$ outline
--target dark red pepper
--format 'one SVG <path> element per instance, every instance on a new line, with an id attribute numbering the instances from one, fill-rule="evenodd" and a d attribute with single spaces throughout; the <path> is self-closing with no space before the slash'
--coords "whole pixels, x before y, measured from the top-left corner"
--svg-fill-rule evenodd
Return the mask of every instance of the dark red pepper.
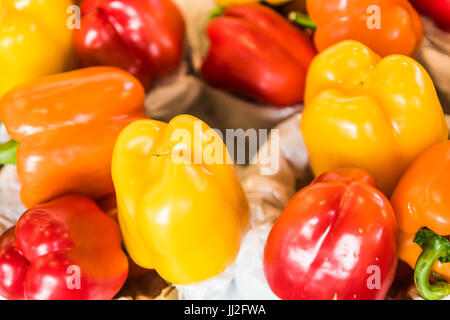
<path id="1" fill-rule="evenodd" d="M 82 15 L 81 28 L 75 31 L 74 38 L 76 53 L 84 66 L 105 65 L 119 67 L 128 71 L 138 78 L 145 87 L 149 87 L 151 78 L 164 76 L 176 70 L 182 59 L 185 31 L 184 20 L 179 9 L 171 0 L 82 0 L 81 5 Z"/>

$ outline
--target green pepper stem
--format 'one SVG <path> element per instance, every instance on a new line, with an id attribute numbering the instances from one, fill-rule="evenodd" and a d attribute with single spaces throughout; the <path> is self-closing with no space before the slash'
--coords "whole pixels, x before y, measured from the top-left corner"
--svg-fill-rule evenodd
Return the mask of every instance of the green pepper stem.
<path id="1" fill-rule="evenodd" d="M 440 300 L 450 294 L 450 284 L 443 281 L 438 281 L 430 284 L 430 276 L 431 270 L 436 261 L 441 258 L 447 256 L 450 249 L 450 242 L 441 236 L 435 235 L 426 241 L 423 245 L 423 250 L 416 263 L 414 275 L 414 280 L 421 296 L 428 300 Z"/>
<path id="2" fill-rule="evenodd" d="M 226 9 L 226 7 L 224 6 L 217 6 L 210 14 L 208 20 L 209 21 L 210 21 L 215 18 L 222 16 Z"/>
<path id="3" fill-rule="evenodd" d="M 16 157 L 17 149 L 19 145 L 19 143 L 13 140 L 12 140 L 0 145 L 0 164 L 11 164 L 15 165 L 16 163 Z"/>
<path id="4" fill-rule="evenodd" d="M 317 25 L 308 15 L 295 11 L 293 11 L 289 13 L 288 18 L 290 21 L 299 26 L 302 27 L 310 29 L 315 30 L 317 29 Z"/>

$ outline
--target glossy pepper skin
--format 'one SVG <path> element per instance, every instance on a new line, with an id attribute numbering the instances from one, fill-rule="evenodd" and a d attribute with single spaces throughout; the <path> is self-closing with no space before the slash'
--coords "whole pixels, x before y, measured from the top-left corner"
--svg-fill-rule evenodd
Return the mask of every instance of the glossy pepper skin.
<path id="1" fill-rule="evenodd" d="M 311 65 L 308 75 L 304 110 L 301 122 L 301 128 L 310 157 L 313 170 L 316 175 L 340 167 L 355 167 L 365 169 L 374 177 L 380 190 L 390 196 L 402 174 L 419 154 L 428 148 L 447 139 L 448 132 L 446 121 L 432 81 L 427 73 L 417 62 L 406 56 L 394 55 L 381 59 L 377 54 L 362 44 L 354 41 L 345 41 L 331 47 L 318 55 Z"/>
<path id="2" fill-rule="evenodd" d="M 269 284 L 274 293 L 282 299 L 329 300 L 361 300 L 384 299 L 393 281 L 397 262 L 397 226 L 394 213 L 388 199 L 374 187 L 374 179 L 367 173 L 358 169 L 339 169 L 320 176 L 309 186 L 299 191 L 289 203 L 276 222 L 267 239 L 264 255 L 264 271 Z M 378 276 L 379 282 L 375 287 L 371 276 Z"/>
<path id="3" fill-rule="evenodd" d="M 234 5 L 227 8 L 221 17 L 213 18 L 206 29 L 211 45 L 201 71 L 203 78 L 212 86 L 238 93 L 264 103 L 281 107 L 293 105 L 303 100 L 306 71 L 315 54 L 313 46 L 309 39 L 274 10 L 259 4 L 246 4 L 244 5 Z"/>
<path id="4" fill-rule="evenodd" d="M 170 0 L 82 0 L 81 5 L 82 15 L 81 28 L 75 31 L 74 40 L 77 55 L 85 66 L 102 65 L 108 65 L 118 67 L 128 71 L 138 78 L 146 88 L 150 86 L 151 78 L 164 76 L 176 70 L 182 59 L 185 31 L 184 19 L 176 5 Z"/>
<path id="5" fill-rule="evenodd" d="M 423 26 L 418 14 L 407 0 L 350 0 L 346 1 L 336 0 L 307 0 L 307 9 L 310 16 L 318 26 L 314 39 L 316 47 L 320 52 L 336 43 L 346 40 L 355 40 L 363 43 L 383 57 L 392 54 L 401 54 L 413 56 L 420 46 L 423 36 Z M 375 11 L 368 11 L 371 6 L 379 7 L 380 28 L 374 28 L 372 17 L 377 17 Z"/>
<path id="6" fill-rule="evenodd" d="M 67 27 L 66 23 L 70 15 L 67 13 L 68 7 L 74 3 L 68 0 L 31 0 L 27 1 L 15 0 L 2 0 L 0 6 L 0 69 L 3 75 L 0 79 L 0 97 L 15 85 L 44 75 L 62 72 L 73 65 L 72 30 Z"/>
<path id="7" fill-rule="evenodd" d="M 128 264 L 127 259 L 121 248 L 121 239 L 120 230 L 116 222 L 105 214 L 96 204 L 93 200 L 81 195 L 72 194 L 58 198 L 48 203 L 37 206 L 25 212 L 18 221 L 17 225 L 4 233 L 0 238 L 0 296 L 9 299 L 51 300 L 111 299 L 119 291 L 126 279 L 128 272 Z"/>
<path id="8" fill-rule="evenodd" d="M 417 9 L 419 13 L 429 17 L 435 21 L 439 27 L 446 31 L 450 32 L 450 0 L 410 0 L 413 6 Z"/>
<path id="9" fill-rule="evenodd" d="M 73 192 L 87 195 L 94 199 L 99 199 L 114 192 L 110 171 L 111 160 L 114 143 L 120 131 L 128 124 L 138 119 L 144 118 L 143 109 L 145 94 L 140 82 L 125 71 L 110 67 L 93 67 L 46 77 L 17 86 L 6 94 L 0 101 L 0 119 L 4 123 L 11 138 L 19 142 L 17 153 L 17 165 L 20 181 L 22 185 L 21 198 L 25 206 L 30 207 L 64 194 Z"/>
<path id="10" fill-rule="evenodd" d="M 422 155 L 415 160 L 402 177 L 391 199 L 398 220 L 400 233 L 399 238 L 399 257 L 413 268 L 415 267 L 419 257 L 423 252 L 420 246 L 413 241 L 418 231 L 423 228 L 427 228 L 438 235 L 443 236 L 450 236 L 450 140 L 426 150 Z M 432 270 L 445 280 L 450 281 L 450 263 L 442 263 L 435 258 L 431 263 Z M 447 293 L 442 294 L 441 299 L 450 293 L 450 287 Z"/>
<path id="11" fill-rule="evenodd" d="M 156 270 L 161 277 L 174 284 L 187 284 L 208 279 L 222 272 L 233 263 L 239 250 L 242 234 L 248 223 L 249 207 L 228 152 L 220 137 L 204 123 L 195 117 L 187 115 L 181 115 L 174 118 L 167 124 L 159 121 L 147 120 L 136 121 L 122 131 L 115 145 L 112 164 L 112 174 L 117 196 L 118 214 L 119 221 L 127 251 L 134 262 L 143 267 Z M 216 150 L 217 159 L 209 157 L 212 150 Z"/>

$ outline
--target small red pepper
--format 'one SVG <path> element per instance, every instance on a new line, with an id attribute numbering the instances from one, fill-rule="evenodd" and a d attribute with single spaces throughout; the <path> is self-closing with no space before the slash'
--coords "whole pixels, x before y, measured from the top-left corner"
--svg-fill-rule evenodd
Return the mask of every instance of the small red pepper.
<path id="1" fill-rule="evenodd" d="M 235 92 L 262 102 L 282 107 L 292 105 L 303 100 L 306 72 L 315 54 L 315 50 L 310 39 L 275 11 L 265 6 L 257 4 L 246 4 L 244 5 L 233 5 L 225 9 L 222 16 L 212 19 L 208 25 L 207 32 L 211 42 L 210 48 L 201 70 L 202 75 L 206 82 L 215 87 Z"/>
<path id="2" fill-rule="evenodd" d="M 17 225 L 4 233 L 0 238 L 0 296 L 10 299 L 52 300 L 111 299 L 118 292 L 126 280 L 128 272 L 128 265 L 127 258 L 121 248 L 121 237 L 119 227 L 116 222 L 105 214 L 96 204 L 93 200 L 84 196 L 72 194 L 64 196 L 45 204 L 37 206 L 25 212 L 18 221 Z"/>
<path id="3" fill-rule="evenodd" d="M 100 65 L 106 65 L 118 67 L 128 71 L 139 79 L 145 87 L 150 87 L 151 77 L 160 77 L 175 71 L 181 62 L 184 44 L 185 26 L 183 17 L 177 6 L 170 0 L 82 0 L 81 5 L 82 18 L 80 29 L 75 30 L 74 39 L 76 52 L 83 65 L 87 66 Z"/>
<path id="4" fill-rule="evenodd" d="M 439 27 L 446 31 L 450 31 L 450 0 L 411 0 L 412 5 L 422 14 L 429 17 L 434 20 Z"/>
<path id="5" fill-rule="evenodd" d="M 267 239 L 264 255 L 264 271 L 270 287 L 277 296 L 283 299 L 312 299 L 316 300 L 337 299 L 351 300 L 370 299 L 384 299 L 393 281 L 397 263 L 397 226 L 393 210 L 388 199 L 374 187 L 374 180 L 367 172 L 357 169 L 340 169 L 320 176 L 309 186 L 298 192 L 290 202 L 276 222 Z"/>

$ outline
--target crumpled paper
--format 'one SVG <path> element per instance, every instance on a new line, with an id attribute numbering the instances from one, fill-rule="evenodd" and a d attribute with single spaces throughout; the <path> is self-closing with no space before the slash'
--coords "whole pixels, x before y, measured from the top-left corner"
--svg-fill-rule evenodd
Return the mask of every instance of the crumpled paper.
<path id="1" fill-rule="evenodd" d="M 0 169 L 0 235 L 10 227 L 14 225 L 20 216 L 26 209 L 21 202 L 19 192 L 20 194 L 20 185 L 17 173 L 16 167 L 12 165 L 7 165 Z M 10 140 L 10 138 L 3 124 L 0 124 L 0 144 L 4 143 Z"/>
<path id="2" fill-rule="evenodd" d="M 17 173 L 16 167 L 12 165 L 7 165 L 1 169 L 0 174 L 0 234 L 1 234 L 16 223 L 16 222 L 21 215 L 26 209 L 21 202 L 20 197 L 20 185 Z"/>
<path id="3" fill-rule="evenodd" d="M 223 273 L 214 278 L 194 285 L 177 287 L 180 299 L 276 299 L 267 284 L 262 269 L 262 254 L 265 242 L 274 221 L 297 190 L 296 180 L 303 178 L 306 185 L 311 178 L 311 174 L 308 170 L 309 166 L 307 152 L 302 140 L 299 125 L 300 115 L 295 115 L 276 127 L 280 129 L 281 151 L 280 170 L 277 174 L 269 176 L 263 176 L 258 173 L 260 169 L 258 165 L 249 166 L 242 181 L 250 204 L 252 219 L 246 234 L 243 239 L 241 250 L 234 264 Z M 435 82 L 444 110 L 450 113 L 450 34 L 440 30 L 428 19 L 424 17 L 425 31 L 424 44 L 416 57 L 428 71 Z M 239 106 L 237 111 L 245 101 L 222 91 L 206 87 L 208 91 L 212 92 L 210 98 L 214 106 L 223 105 L 217 110 L 226 110 L 226 106 Z M 239 119 L 229 127 L 248 126 Z M 200 63 L 202 55 L 197 53 L 195 63 Z M 238 117 L 238 114 L 224 112 L 223 117 L 229 115 Z M 280 119 L 289 116 L 290 109 L 286 115 L 280 115 Z M 255 121 L 256 128 L 262 121 Z M 450 128 L 450 117 L 447 117 L 447 122 Z M 271 127 L 269 123 L 265 123 L 266 129 Z M 244 116 L 250 113 L 244 111 Z M 205 50 L 206 45 L 200 47 Z M 268 148 L 269 143 L 263 147 Z M 255 119 L 250 119 L 251 124 Z M 224 123 L 229 124 L 227 119 Z"/>
<path id="4" fill-rule="evenodd" d="M 434 81 L 437 90 L 440 97 L 441 102 L 446 113 L 450 113 L 450 33 L 442 30 L 437 27 L 432 20 L 426 17 L 422 17 L 424 25 L 425 36 L 423 44 L 416 58 L 427 70 Z"/>

